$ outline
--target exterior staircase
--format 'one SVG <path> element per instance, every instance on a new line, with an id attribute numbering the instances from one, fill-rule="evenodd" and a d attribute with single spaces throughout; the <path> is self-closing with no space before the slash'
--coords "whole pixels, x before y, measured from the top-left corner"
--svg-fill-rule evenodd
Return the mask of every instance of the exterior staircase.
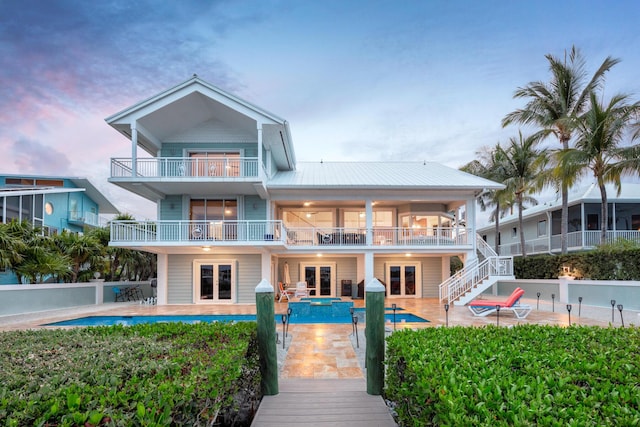
<path id="1" fill-rule="evenodd" d="M 478 259 L 467 263 L 464 268 L 460 270 L 439 285 L 439 298 L 441 303 L 452 303 L 456 305 L 465 305 L 471 301 L 499 280 L 511 280 L 515 279 L 513 272 L 513 257 L 509 256 L 498 256 L 492 248 L 478 235 L 476 236 Z"/>

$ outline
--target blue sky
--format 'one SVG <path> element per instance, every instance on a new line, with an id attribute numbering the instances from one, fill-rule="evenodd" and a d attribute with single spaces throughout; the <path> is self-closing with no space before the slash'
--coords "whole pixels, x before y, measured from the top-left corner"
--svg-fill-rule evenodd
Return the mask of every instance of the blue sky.
<path id="1" fill-rule="evenodd" d="M 574 44 L 582 50 L 590 73 L 609 55 L 623 60 L 607 75 L 605 97 L 621 91 L 640 96 L 640 29 L 640 2 L 634 1 L 340 1 L 218 1 L 190 0 L 170 1 L 0 0 L 0 153 L 0 172 L 10 173 L 87 176 L 121 210 L 140 218 L 156 218 L 153 205 L 131 196 L 108 183 L 110 157 L 130 157 L 130 144 L 104 122 L 104 118 L 185 80 L 195 73 L 205 80 L 277 114 L 290 122 L 298 160 L 437 161 L 456 168 L 473 159 L 477 150 L 516 135 L 517 127 L 502 129 L 500 122 L 503 116 L 524 103 L 511 97 L 518 86 L 549 78 L 544 54 L 560 55 Z"/>

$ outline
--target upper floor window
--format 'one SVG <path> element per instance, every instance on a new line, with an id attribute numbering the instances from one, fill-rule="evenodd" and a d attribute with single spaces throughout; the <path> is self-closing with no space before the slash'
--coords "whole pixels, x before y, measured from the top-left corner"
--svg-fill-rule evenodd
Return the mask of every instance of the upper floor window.
<path id="1" fill-rule="evenodd" d="M 240 152 L 191 152 L 189 155 L 191 163 L 191 176 L 237 177 L 240 176 Z"/>
<path id="2" fill-rule="evenodd" d="M 538 222 L 537 227 L 537 236 L 539 237 L 546 236 L 547 234 L 547 222 L 546 220 L 542 220 Z"/>
<path id="3" fill-rule="evenodd" d="M 327 228 L 331 228 L 335 226 L 334 215 L 334 210 L 326 209 L 328 210 L 321 210 L 317 209 L 313 210 L 298 210 L 292 209 L 292 210 L 283 210 L 283 219 L 285 227 L 292 228 L 305 228 L 309 227 L 316 228 L 322 227 Z"/>
<path id="4" fill-rule="evenodd" d="M 512 230 L 512 237 L 517 237 L 517 227 L 513 227 Z"/>
<path id="5" fill-rule="evenodd" d="M 364 210 L 348 210 L 343 213 L 344 223 L 344 227 L 349 228 L 362 228 L 366 227 L 366 214 Z M 394 212 L 391 210 L 375 210 L 373 213 L 372 223 L 373 227 L 393 227 L 393 222 Z"/>
<path id="6" fill-rule="evenodd" d="M 198 199 L 192 199 L 190 203 L 190 219 L 196 221 L 202 220 L 207 221 L 238 220 L 237 200 Z"/>

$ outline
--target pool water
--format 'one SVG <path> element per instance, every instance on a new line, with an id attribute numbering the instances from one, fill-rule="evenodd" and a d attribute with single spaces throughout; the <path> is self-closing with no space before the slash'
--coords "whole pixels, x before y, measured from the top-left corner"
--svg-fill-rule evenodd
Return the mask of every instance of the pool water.
<path id="1" fill-rule="evenodd" d="M 244 314 L 235 314 L 233 315 L 166 315 L 144 316 L 90 316 L 46 324 L 45 326 L 93 326 L 132 325 L 144 323 L 155 323 L 178 322 L 188 323 L 213 322 L 225 322 L 256 321 L 256 315 Z M 343 324 L 351 323 L 351 315 L 346 316 L 332 317 L 321 318 L 315 317 L 299 317 L 291 316 L 290 321 L 291 324 L 313 324 L 320 323 Z M 418 316 L 408 313 L 396 313 L 395 317 L 396 323 L 411 322 L 423 323 L 429 321 Z M 393 322 L 393 314 L 386 313 L 385 316 L 385 323 Z M 277 324 L 281 324 L 281 315 L 277 314 L 274 319 Z M 364 312 L 364 309 L 355 309 L 354 311 Z"/>

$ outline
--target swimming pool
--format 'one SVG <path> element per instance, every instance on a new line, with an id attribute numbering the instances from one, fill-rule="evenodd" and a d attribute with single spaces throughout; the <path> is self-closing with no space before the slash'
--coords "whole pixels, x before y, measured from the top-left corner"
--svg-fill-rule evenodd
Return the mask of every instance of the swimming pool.
<path id="1" fill-rule="evenodd" d="M 46 324 L 45 326 L 93 326 L 132 325 L 144 323 L 155 323 L 178 322 L 188 323 L 213 322 L 223 322 L 256 321 L 256 315 L 246 314 L 235 314 L 231 315 L 165 315 L 143 316 L 92 316 L 84 317 Z M 297 318 L 293 315 L 290 319 L 290 324 L 311 324 L 320 323 L 343 324 L 351 323 L 351 316 L 347 316 L 318 318 Z M 396 313 L 395 317 L 396 323 L 410 322 L 421 323 L 429 321 L 410 313 Z M 385 314 L 385 322 L 389 323 L 393 321 L 393 314 Z M 277 324 L 281 324 L 281 314 L 276 314 L 274 319 Z M 364 312 L 364 309 L 355 309 L 354 311 Z"/>

